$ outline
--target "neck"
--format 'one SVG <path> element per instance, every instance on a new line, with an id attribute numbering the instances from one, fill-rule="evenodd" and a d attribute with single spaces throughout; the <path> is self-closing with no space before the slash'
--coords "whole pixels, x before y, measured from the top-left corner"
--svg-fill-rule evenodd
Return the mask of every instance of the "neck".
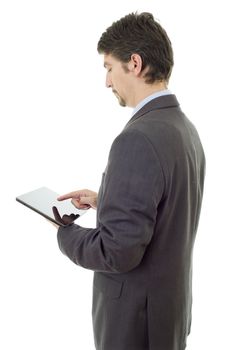
<path id="1" fill-rule="evenodd" d="M 157 82 L 153 84 L 145 84 L 144 82 L 143 86 L 135 91 L 135 93 L 134 98 L 132 102 L 131 107 L 135 108 L 139 103 L 147 97 L 153 94 L 154 93 L 167 89 L 167 83 L 163 81 L 164 82 Z"/>

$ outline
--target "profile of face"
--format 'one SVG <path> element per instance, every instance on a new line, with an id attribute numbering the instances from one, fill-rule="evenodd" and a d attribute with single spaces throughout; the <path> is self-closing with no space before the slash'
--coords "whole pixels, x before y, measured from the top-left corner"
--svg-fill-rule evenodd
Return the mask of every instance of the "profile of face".
<path id="1" fill-rule="evenodd" d="M 120 105 L 124 107 L 129 106 L 130 100 L 130 91 L 129 86 L 130 82 L 127 65 L 121 62 L 109 54 L 110 55 L 104 55 L 104 66 L 107 70 L 106 75 L 106 87 L 112 89 L 112 91 L 117 98 Z"/>

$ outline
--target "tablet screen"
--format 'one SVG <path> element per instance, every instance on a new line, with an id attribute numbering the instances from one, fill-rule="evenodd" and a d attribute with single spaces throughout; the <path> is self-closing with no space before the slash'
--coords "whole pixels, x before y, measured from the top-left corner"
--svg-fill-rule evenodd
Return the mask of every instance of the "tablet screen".
<path id="1" fill-rule="evenodd" d="M 57 200 L 59 194 L 45 187 L 40 188 L 35 190 L 21 195 L 15 198 L 17 201 L 38 213 L 39 214 L 45 217 L 51 221 L 61 226 L 65 226 L 72 223 L 79 217 L 84 214 L 88 210 L 80 210 L 74 207 L 70 200 L 60 201 Z"/>

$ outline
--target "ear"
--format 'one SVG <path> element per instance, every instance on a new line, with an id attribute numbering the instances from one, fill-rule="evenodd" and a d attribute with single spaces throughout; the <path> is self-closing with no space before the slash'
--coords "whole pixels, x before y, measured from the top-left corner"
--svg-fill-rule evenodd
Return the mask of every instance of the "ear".
<path id="1" fill-rule="evenodd" d="M 135 74 L 137 76 L 139 76 L 142 70 L 142 59 L 140 55 L 135 53 L 136 54 L 132 54 L 131 57 L 130 62 L 129 60 L 128 66 L 129 70 Z"/>

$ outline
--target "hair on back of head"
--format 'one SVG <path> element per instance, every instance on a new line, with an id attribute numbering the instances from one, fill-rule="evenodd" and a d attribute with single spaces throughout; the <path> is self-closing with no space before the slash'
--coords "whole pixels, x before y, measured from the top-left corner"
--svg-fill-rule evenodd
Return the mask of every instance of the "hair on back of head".
<path id="1" fill-rule="evenodd" d="M 156 21 L 151 13 L 145 12 L 138 14 L 137 12 L 129 14 L 115 22 L 103 33 L 97 45 L 97 49 L 100 54 L 110 54 L 123 63 L 129 62 L 133 53 L 139 54 L 142 60 L 142 71 L 146 69 L 144 76 L 146 83 L 151 84 L 156 81 L 168 81 L 170 77 L 174 62 L 173 59 L 173 52 L 171 42 L 166 32 L 158 22 Z"/>

